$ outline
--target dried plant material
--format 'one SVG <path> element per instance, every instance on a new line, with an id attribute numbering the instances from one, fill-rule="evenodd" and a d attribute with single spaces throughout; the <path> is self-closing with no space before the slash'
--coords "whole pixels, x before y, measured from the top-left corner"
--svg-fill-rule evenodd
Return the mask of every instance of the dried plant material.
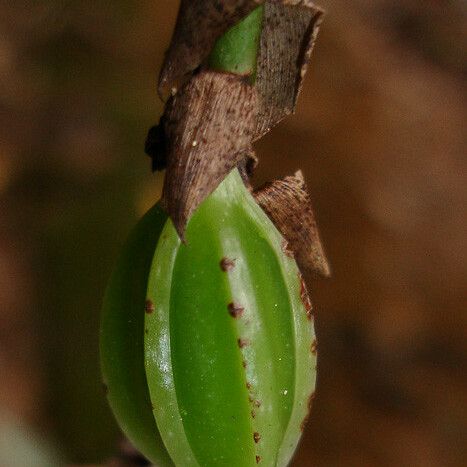
<path id="1" fill-rule="evenodd" d="M 170 47 L 166 54 L 159 80 L 159 91 L 161 95 L 166 88 L 173 88 L 187 76 L 203 63 L 213 48 L 215 43 L 227 30 L 253 11 L 258 5 L 262 4 L 265 0 L 182 0 Z"/>
<path id="2" fill-rule="evenodd" d="M 260 97 L 257 126 L 254 139 L 259 139 L 288 115 L 293 113 L 311 55 L 321 21 L 323 11 L 316 7 L 310 0 L 284 0 L 266 2 L 258 63 L 256 86 Z"/>
<path id="3" fill-rule="evenodd" d="M 330 276 L 330 269 L 322 246 L 317 227 L 310 198 L 301 171 L 298 171 L 295 175 L 267 184 L 255 193 L 256 200 L 288 242 L 290 248 L 293 252 L 300 268 L 303 272 L 311 271 L 325 277 Z"/>
<path id="4" fill-rule="evenodd" d="M 206 197 L 213 192 L 230 171 L 251 151 L 251 141 L 256 119 L 256 93 L 254 88 L 237 75 L 208 71 L 195 75 L 173 98 L 167 108 L 164 117 L 167 140 L 167 169 L 163 193 L 163 203 L 182 239 L 186 225 L 193 212 Z"/>
<path id="5" fill-rule="evenodd" d="M 317 7 L 309 0 L 228 0 L 221 1 L 211 0 L 182 0 L 175 30 L 170 47 L 166 55 L 159 81 L 159 93 L 163 93 L 164 89 L 171 88 L 172 92 L 176 92 L 178 84 L 204 63 L 218 38 L 260 4 L 265 3 L 265 9 L 258 62 L 256 85 L 260 99 L 257 124 L 253 140 L 259 139 L 286 116 L 293 113 L 321 21 L 323 11 Z"/>

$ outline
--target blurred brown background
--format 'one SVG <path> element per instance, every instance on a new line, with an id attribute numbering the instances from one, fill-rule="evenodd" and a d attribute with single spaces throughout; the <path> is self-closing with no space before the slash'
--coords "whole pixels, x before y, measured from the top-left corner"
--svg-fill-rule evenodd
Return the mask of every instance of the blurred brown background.
<path id="1" fill-rule="evenodd" d="M 256 184 L 303 168 L 312 194 L 322 235 L 334 271 L 331 281 L 309 281 L 317 315 L 320 355 L 319 386 L 311 420 L 294 466 L 461 466 L 467 463 L 466 309 L 467 297 L 467 184 L 465 79 L 466 75 L 467 3 L 463 0 L 323 0 L 319 3 L 328 10 L 297 112 L 256 146 L 261 160 L 255 180 Z M 74 463 L 102 462 L 115 452 L 118 432 L 102 394 L 99 375 L 97 337 L 102 292 L 118 250 L 136 219 L 159 197 L 161 176 L 152 174 L 142 149 L 147 129 L 158 119 L 161 109 L 155 90 L 157 72 L 170 37 L 178 2 L 169 0 L 78 0 L 0 0 L 0 435 L 4 456 L 31 455 L 32 463 L 2 460 L 5 465 L 39 465 L 40 451 L 46 466 L 53 455 Z"/>

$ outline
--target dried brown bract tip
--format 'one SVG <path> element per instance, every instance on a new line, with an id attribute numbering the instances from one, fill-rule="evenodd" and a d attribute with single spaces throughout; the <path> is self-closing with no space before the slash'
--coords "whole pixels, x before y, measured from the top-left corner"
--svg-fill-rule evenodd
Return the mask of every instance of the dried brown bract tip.
<path id="1" fill-rule="evenodd" d="M 311 200 L 308 194 L 302 173 L 298 171 L 295 175 L 268 184 L 255 192 L 256 200 L 288 242 L 289 248 L 293 251 L 300 269 L 304 272 L 313 272 L 325 277 L 330 276 L 330 269 L 321 242 L 313 211 Z"/>
<path id="2" fill-rule="evenodd" d="M 193 77 L 171 100 L 165 111 L 165 132 L 167 139 L 167 169 L 163 192 L 163 203 L 181 238 L 183 238 L 186 225 L 192 214 L 203 200 L 210 195 L 237 164 L 249 152 L 256 118 L 256 90 L 240 77 L 232 74 L 204 71 Z"/>

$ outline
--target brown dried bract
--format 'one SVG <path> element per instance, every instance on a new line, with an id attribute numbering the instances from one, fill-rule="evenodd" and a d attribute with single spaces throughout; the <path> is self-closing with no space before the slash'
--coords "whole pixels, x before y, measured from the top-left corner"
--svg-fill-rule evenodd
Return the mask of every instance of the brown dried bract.
<path id="1" fill-rule="evenodd" d="M 230 28 L 251 12 L 256 7 L 264 2 L 264 0 L 182 0 L 170 47 L 166 54 L 159 80 L 159 93 L 162 94 L 166 88 L 174 88 L 188 76 L 204 62 L 213 48 L 216 40 Z"/>
<path id="2" fill-rule="evenodd" d="M 294 112 L 296 103 L 308 65 L 324 12 L 309 0 L 276 0 L 266 2 L 260 48 L 257 69 L 257 87 L 260 98 L 259 109 L 255 139 L 259 139 L 288 115 Z"/>
<path id="3" fill-rule="evenodd" d="M 256 200 L 288 242 L 295 255 L 298 264 L 302 271 L 311 271 L 325 277 L 330 276 L 330 269 L 320 239 L 313 211 L 311 200 L 306 189 L 302 173 L 298 171 L 295 175 L 267 184 L 255 193 Z"/>
<path id="4" fill-rule="evenodd" d="M 163 193 L 164 206 L 172 219 L 181 238 L 183 238 L 186 225 L 191 215 L 203 200 L 207 197 L 250 150 L 251 143 L 256 116 L 256 92 L 254 88 L 237 75 L 206 71 L 195 76 L 171 100 L 165 112 L 165 131 L 168 143 L 167 168 Z"/>
<path id="5" fill-rule="evenodd" d="M 258 432 L 254 432 L 253 437 L 255 443 L 259 443 L 259 442 L 261 439 L 261 437 L 259 433 Z"/>

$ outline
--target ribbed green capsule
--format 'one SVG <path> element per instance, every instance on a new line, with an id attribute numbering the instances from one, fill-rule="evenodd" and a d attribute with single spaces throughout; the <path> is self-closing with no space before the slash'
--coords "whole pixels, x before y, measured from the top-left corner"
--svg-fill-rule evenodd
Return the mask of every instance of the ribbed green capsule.
<path id="1" fill-rule="evenodd" d="M 304 285 L 294 259 L 286 254 L 283 238 L 246 188 L 235 169 L 209 198 L 203 202 L 188 224 L 185 243 L 181 242 L 171 222 L 157 204 L 140 222 L 131 236 L 110 281 L 105 298 L 101 336 L 102 369 L 110 404 L 123 431 L 140 451 L 158 466 L 203 467 L 226 466 L 248 467 L 260 464 L 266 466 L 287 466 L 299 441 L 314 390 L 316 373 L 315 338 Z"/>

